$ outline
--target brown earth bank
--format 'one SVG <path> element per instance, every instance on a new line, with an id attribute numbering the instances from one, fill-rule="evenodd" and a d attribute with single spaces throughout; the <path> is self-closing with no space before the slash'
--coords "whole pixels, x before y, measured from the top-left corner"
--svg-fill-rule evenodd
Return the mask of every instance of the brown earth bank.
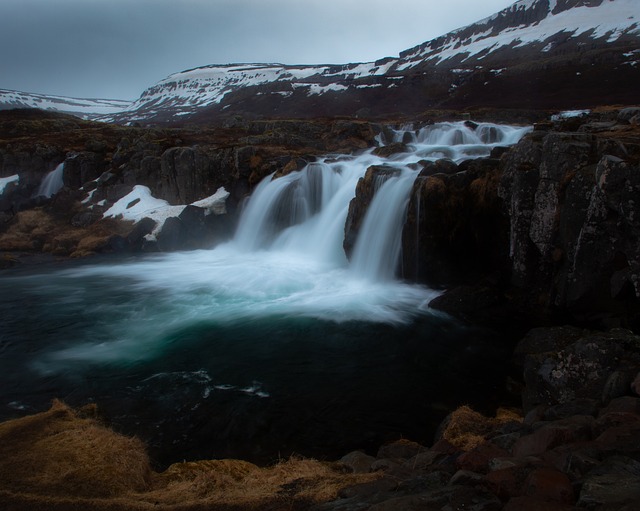
<path id="1" fill-rule="evenodd" d="M 161 473 L 153 470 L 142 442 L 115 433 L 99 421 L 95 404 L 75 411 L 56 400 L 49 411 L 0 423 L 0 497 L 5 510 L 259 510 L 371 511 L 454 510 L 636 510 L 640 492 L 640 337 L 620 328 L 601 333 L 571 327 L 535 328 L 522 339 L 515 350 L 514 363 L 523 369 L 522 409 L 498 409 L 494 417 L 486 417 L 463 405 L 443 421 L 431 447 L 405 439 L 381 446 L 375 457 L 356 450 L 333 462 L 293 458 L 263 468 L 241 460 L 207 460 L 173 464 Z"/>

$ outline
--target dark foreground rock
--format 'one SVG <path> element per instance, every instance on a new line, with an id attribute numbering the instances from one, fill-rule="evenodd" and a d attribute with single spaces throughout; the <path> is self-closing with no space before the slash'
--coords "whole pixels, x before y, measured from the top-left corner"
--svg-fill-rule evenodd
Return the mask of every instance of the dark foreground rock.
<path id="1" fill-rule="evenodd" d="M 75 412 L 56 401 L 50 411 L 0 424 L 0 496 L 6 509 L 189 510 L 236 510 L 395 511 L 469 509 L 481 511 L 560 510 L 635 511 L 640 498 L 640 338 L 627 331 L 594 332 L 568 327 L 535 329 L 521 341 L 515 354 L 515 364 L 524 365 L 523 410 L 499 409 L 493 417 L 486 417 L 463 405 L 445 418 L 430 448 L 404 438 L 380 447 L 375 455 L 354 451 L 331 463 L 293 458 L 266 469 L 240 460 L 217 460 L 177 463 L 160 473 L 154 471 L 141 443 L 108 430 L 97 420 L 95 404 Z"/>

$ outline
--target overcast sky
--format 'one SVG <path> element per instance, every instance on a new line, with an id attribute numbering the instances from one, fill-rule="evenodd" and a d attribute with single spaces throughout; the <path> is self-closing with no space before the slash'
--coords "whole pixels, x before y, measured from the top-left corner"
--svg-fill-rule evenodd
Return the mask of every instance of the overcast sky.
<path id="1" fill-rule="evenodd" d="M 275 62 L 287 64 L 306 64 L 364 62 L 397 55 L 401 51 L 490 15 L 510 5 L 515 0 L 0 0 L 0 88 L 73 97 L 135 99 L 148 87 L 172 73 L 203 65 L 245 62 Z"/>

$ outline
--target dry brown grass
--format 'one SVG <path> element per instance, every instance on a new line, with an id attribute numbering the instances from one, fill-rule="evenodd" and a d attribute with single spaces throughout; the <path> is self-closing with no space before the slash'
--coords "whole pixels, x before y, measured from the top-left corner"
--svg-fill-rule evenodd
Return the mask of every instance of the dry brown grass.
<path id="1" fill-rule="evenodd" d="M 37 208 L 18 212 L 3 233 L 0 233 L 0 251 L 13 252 L 40 252 L 49 253 L 58 256 L 84 257 L 109 250 L 110 240 L 117 235 L 125 237 L 133 230 L 134 226 L 133 222 L 108 219 L 103 219 L 85 228 L 71 226 L 66 219 L 54 217 L 43 209 Z"/>
<path id="2" fill-rule="evenodd" d="M 11 222 L 11 224 L 0 237 L 0 250 L 13 251 L 30 251 L 34 249 L 34 241 L 37 245 L 39 239 L 44 239 L 53 227 L 53 222 L 50 216 L 40 210 L 28 210 L 17 213 Z"/>
<path id="3" fill-rule="evenodd" d="M 462 450 L 468 451 L 485 442 L 487 436 L 503 425 L 512 422 L 522 422 L 522 417 L 517 413 L 511 410 L 500 408 L 498 409 L 494 418 L 488 418 L 466 406 L 462 406 L 450 414 L 446 428 L 441 436 L 450 443 Z"/>
<path id="4" fill-rule="evenodd" d="M 122 436 L 102 426 L 92 419 L 82 417 L 60 402 L 56 400 L 49 411 L 0 424 L 0 487 L 5 490 L 36 495 L 73 496 L 88 498 L 119 496 L 134 491 L 141 491 L 148 487 L 151 470 L 144 446 L 139 440 Z"/>
<path id="5" fill-rule="evenodd" d="M 341 465 L 306 459 L 293 458 L 264 469 L 241 460 L 212 460 L 174 464 L 160 474 L 151 470 L 144 446 L 139 440 L 118 434 L 56 400 L 49 411 L 0 424 L 0 502 L 11 511 L 34 510 L 172 510 L 303 510 L 314 504 L 336 499 L 341 489 L 377 478 L 378 474 L 346 474 Z"/>

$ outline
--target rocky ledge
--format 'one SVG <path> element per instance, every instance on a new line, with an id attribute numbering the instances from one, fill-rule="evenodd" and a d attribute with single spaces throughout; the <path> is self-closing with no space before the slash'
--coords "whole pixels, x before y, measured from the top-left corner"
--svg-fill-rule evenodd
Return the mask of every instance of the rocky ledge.
<path id="1" fill-rule="evenodd" d="M 508 322 L 535 325 L 569 322 L 597 328 L 623 327 L 637 329 L 640 316 L 640 260 L 638 195 L 640 191 L 640 108 L 601 110 L 539 124 L 517 144 L 484 160 L 463 162 L 456 168 L 423 173 L 415 182 L 403 236 L 403 271 L 406 278 L 449 289 L 431 305 L 471 321 L 494 324 Z"/>
<path id="2" fill-rule="evenodd" d="M 523 369 L 523 409 L 501 409 L 490 419 L 464 406 L 451 413 L 443 422 L 430 447 L 404 439 L 382 446 L 374 456 L 357 450 L 332 463 L 293 458 L 264 469 L 240 460 L 216 460 L 176 463 L 160 474 L 152 469 L 143 445 L 138 440 L 117 435 L 98 421 L 94 404 L 75 412 L 56 401 L 50 411 L 0 424 L 0 497 L 6 508 L 15 511 L 31 509 L 160 510 L 280 510 L 359 511 L 470 510 L 479 511 L 565 510 L 636 511 L 640 496 L 640 337 L 624 330 L 597 332 L 568 327 L 533 329 L 517 346 L 513 361 Z"/>
<path id="3" fill-rule="evenodd" d="M 246 121 L 239 118 L 230 119 L 226 126 L 165 128 L 113 125 L 84 121 L 71 116 L 31 110 L 0 111 L 0 251 L 5 253 L 0 266 L 9 266 L 24 255 L 49 254 L 58 257 L 82 257 L 100 253 L 147 252 L 210 247 L 228 238 L 233 231 L 238 205 L 262 178 L 275 171 L 288 172 L 298 169 L 316 156 L 333 152 L 350 152 L 372 146 L 378 129 L 372 123 L 344 120 L 286 121 Z M 163 218 L 145 218 L 143 213 L 133 222 L 118 215 L 105 215 L 119 200 L 121 211 L 145 205 L 135 187 L 142 187 L 155 202 L 148 210 L 158 209 L 158 201 L 164 201 L 164 209 L 174 206 L 168 222 Z M 39 189 L 46 177 L 63 163 L 60 187 L 52 196 Z M 223 189 L 227 192 L 219 207 L 202 206 Z"/>

